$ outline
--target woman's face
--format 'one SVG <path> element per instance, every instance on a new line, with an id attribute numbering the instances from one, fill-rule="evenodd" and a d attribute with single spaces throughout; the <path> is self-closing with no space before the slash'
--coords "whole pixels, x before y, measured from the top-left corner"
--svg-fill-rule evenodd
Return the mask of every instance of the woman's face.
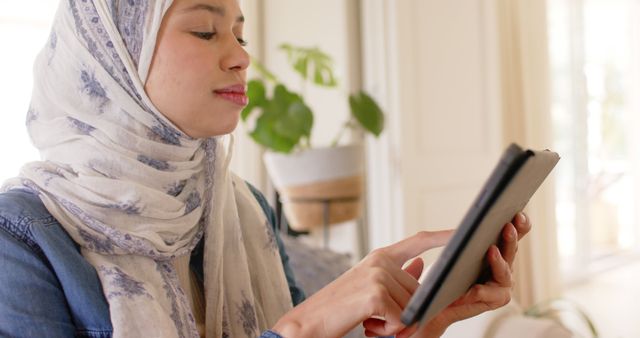
<path id="1" fill-rule="evenodd" d="M 175 0 L 165 15 L 159 31 L 154 54 L 145 86 L 145 90 L 156 108 L 184 132 L 193 138 L 203 138 L 230 133 L 237 125 L 240 112 L 248 101 L 246 94 L 246 70 L 249 64 L 249 57 L 244 48 L 243 31 L 243 17 L 237 0 Z"/>

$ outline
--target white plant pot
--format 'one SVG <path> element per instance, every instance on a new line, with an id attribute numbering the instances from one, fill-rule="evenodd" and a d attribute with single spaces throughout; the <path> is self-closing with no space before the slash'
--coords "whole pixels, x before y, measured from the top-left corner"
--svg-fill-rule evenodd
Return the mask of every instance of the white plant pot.
<path id="1" fill-rule="evenodd" d="M 307 230 L 320 225 L 338 223 L 358 218 L 361 212 L 361 198 L 364 181 L 364 172 L 363 149 L 361 145 L 343 146 L 312 149 L 292 154 L 266 153 L 264 159 L 269 174 L 281 196 L 285 213 L 291 227 L 297 230 Z"/>

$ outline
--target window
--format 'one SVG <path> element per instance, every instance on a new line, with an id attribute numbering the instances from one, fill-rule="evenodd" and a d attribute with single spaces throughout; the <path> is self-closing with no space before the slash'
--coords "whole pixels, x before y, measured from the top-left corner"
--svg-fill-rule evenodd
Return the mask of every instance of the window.
<path id="1" fill-rule="evenodd" d="M 600 269 L 621 262 L 621 257 L 627 257 L 640 247 L 640 219 L 638 209 L 640 203 L 638 175 L 640 154 L 636 131 L 640 129 L 638 114 L 638 103 L 640 66 L 638 30 L 640 15 L 636 2 L 631 0 L 549 0 L 549 30 L 550 34 L 553 89 L 552 115 L 557 149 L 570 164 L 562 167 L 557 180 L 557 208 L 559 249 L 567 281 L 581 279 Z"/>

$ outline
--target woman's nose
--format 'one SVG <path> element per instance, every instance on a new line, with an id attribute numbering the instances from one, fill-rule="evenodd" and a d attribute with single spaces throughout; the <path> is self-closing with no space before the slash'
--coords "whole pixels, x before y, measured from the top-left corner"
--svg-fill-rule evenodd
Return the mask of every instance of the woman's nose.
<path id="1" fill-rule="evenodd" d="M 223 71 L 232 71 L 230 70 L 239 71 L 246 70 L 248 67 L 250 62 L 250 58 L 248 53 L 242 45 L 237 39 L 238 38 L 233 37 L 232 40 L 230 39 L 225 57 L 222 58 L 221 63 L 221 67 Z"/>

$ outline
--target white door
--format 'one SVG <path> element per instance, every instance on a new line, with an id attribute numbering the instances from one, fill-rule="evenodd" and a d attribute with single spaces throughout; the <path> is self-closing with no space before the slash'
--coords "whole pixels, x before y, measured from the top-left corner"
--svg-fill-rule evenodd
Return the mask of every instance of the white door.
<path id="1" fill-rule="evenodd" d="M 386 131 L 380 139 L 371 141 L 368 148 L 369 172 L 369 239 L 372 248 L 388 244 L 421 230 L 434 230 L 456 227 L 497 160 L 502 150 L 499 87 L 499 74 L 495 11 L 491 1 L 467 0 L 444 1 L 436 0 L 407 0 L 399 1 L 363 1 L 363 56 L 365 64 L 364 86 L 383 102 L 388 114 Z"/>

